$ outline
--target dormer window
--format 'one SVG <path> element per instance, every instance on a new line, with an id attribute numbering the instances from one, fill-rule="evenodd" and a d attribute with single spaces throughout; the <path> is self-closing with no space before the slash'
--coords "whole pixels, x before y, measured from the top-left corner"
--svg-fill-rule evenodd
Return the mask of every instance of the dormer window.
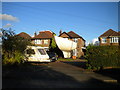
<path id="1" fill-rule="evenodd" d="M 107 41 L 107 38 L 105 37 L 103 38 L 101 38 L 101 42 L 104 43 L 108 42 Z"/>

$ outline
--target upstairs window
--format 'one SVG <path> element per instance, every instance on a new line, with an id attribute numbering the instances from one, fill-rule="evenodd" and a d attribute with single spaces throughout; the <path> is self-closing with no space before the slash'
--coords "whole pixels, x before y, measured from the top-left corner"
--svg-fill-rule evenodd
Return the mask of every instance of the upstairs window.
<path id="1" fill-rule="evenodd" d="M 74 42 L 76 42 L 77 44 L 78 40 L 77 37 L 76 39 L 75 37 Z"/>
<path id="2" fill-rule="evenodd" d="M 35 39 L 35 44 L 41 44 L 43 42 L 41 40 L 37 39 Z"/>
<path id="3" fill-rule="evenodd" d="M 101 41 L 101 43 L 106 43 L 107 42 L 107 38 L 102 38 Z"/>
<path id="4" fill-rule="evenodd" d="M 48 44 L 48 40 L 44 40 L 44 44 Z"/>
<path id="5" fill-rule="evenodd" d="M 110 43 L 118 43 L 119 40 L 118 37 L 111 37 L 110 39 Z"/>

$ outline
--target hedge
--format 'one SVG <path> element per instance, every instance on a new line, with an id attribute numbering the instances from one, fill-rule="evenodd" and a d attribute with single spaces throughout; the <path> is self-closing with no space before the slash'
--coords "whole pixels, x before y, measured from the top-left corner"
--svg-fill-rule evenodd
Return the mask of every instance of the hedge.
<path id="1" fill-rule="evenodd" d="M 86 56 L 86 60 L 87 58 L 88 62 L 87 66 L 90 68 L 95 68 L 110 67 L 120 67 L 120 46 L 90 46 L 92 47 L 87 47 Z"/>

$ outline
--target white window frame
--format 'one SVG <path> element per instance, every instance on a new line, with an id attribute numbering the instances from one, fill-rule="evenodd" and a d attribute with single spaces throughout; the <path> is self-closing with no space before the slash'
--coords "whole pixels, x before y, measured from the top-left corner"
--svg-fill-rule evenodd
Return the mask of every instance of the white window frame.
<path id="1" fill-rule="evenodd" d="M 111 37 L 110 39 L 110 43 L 118 43 L 119 42 L 119 38 L 117 37 Z"/>
<path id="2" fill-rule="evenodd" d="M 42 44 L 42 41 L 39 39 L 35 39 L 35 44 Z"/>
<path id="3" fill-rule="evenodd" d="M 46 40 L 48 39 L 44 40 L 44 44 L 48 44 L 48 40 Z"/>
<path id="4" fill-rule="evenodd" d="M 107 39 L 108 38 L 105 37 L 101 38 L 101 43 L 107 43 Z"/>
<path id="5" fill-rule="evenodd" d="M 77 49 L 74 49 L 73 52 L 73 56 L 77 56 Z"/>
<path id="6" fill-rule="evenodd" d="M 78 43 L 76 42 L 78 42 L 78 38 L 74 38 L 74 42 Z"/>

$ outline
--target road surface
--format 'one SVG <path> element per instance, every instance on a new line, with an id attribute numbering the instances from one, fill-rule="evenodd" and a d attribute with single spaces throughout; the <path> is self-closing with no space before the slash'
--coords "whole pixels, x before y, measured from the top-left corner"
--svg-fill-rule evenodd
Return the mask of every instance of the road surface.
<path id="1" fill-rule="evenodd" d="M 112 78 L 101 75 L 90 71 L 86 71 L 85 69 L 69 64 L 61 62 L 51 62 L 53 63 L 43 64 L 39 63 L 39 64 L 28 65 L 20 67 L 12 67 L 8 69 L 7 69 L 3 67 L 2 87 L 3 88 L 7 88 L 113 88 L 120 88 L 120 84 L 116 83 L 118 82 Z"/>

